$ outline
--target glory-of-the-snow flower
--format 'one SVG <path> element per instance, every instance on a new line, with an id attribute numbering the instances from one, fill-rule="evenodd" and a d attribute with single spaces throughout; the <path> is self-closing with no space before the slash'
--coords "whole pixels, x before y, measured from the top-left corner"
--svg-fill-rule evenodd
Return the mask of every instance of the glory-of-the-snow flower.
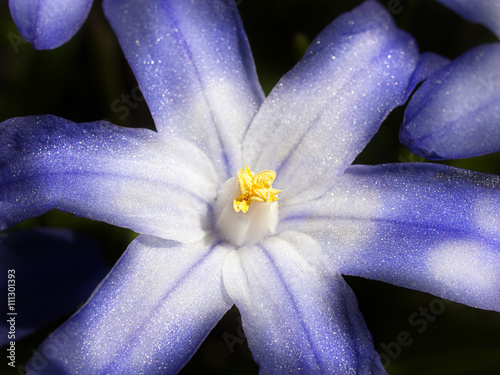
<path id="1" fill-rule="evenodd" d="M 330 24 L 312 43 L 302 60 L 279 82 L 267 98 L 263 96 L 236 7 L 228 1 L 105 0 L 104 9 L 147 100 L 158 131 L 121 128 L 105 122 L 76 124 L 54 116 L 17 117 L 0 124 L 1 228 L 56 208 L 141 232 L 86 304 L 42 344 L 27 367 L 29 373 L 121 374 L 126 373 L 177 373 L 185 364 L 215 324 L 234 303 L 238 307 L 250 348 L 262 374 L 297 373 L 379 374 L 385 372 L 352 292 L 339 274 L 361 276 L 427 292 L 476 307 L 500 311 L 499 282 L 499 177 L 432 164 L 350 165 L 392 109 L 405 102 L 416 83 L 439 65 L 432 55 L 419 55 L 413 38 L 396 27 L 381 4 L 370 0 Z"/>

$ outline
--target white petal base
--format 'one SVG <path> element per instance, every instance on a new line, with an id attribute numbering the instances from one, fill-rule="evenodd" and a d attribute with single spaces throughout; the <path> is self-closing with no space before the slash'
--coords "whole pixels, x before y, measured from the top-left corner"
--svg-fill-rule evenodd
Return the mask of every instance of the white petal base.
<path id="1" fill-rule="evenodd" d="M 255 244 L 261 240 L 266 236 L 275 233 L 279 221 L 278 212 L 278 202 L 253 202 L 246 213 L 241 212 L 236 212 L 233 207 L 233 201 L 239 196 L 240 192 L 238 185 L 238 181 L 236 177 L 231 177 L 223 186 L 219 192 L 214 206 L 215 224 L 215 230 L 219 236 L 230 243 L 238 246 Z"/>

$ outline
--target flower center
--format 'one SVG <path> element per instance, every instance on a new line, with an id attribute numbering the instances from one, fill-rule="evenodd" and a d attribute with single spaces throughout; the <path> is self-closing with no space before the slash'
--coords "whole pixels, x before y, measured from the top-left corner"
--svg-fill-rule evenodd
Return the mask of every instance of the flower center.
<path id="1" fill-rule="evenodd" d="M 253 175 L 247 166 L 245 166 L 245 170 L 241 169 L 240 170 L 237 175 L 239 188 L 241 194 L 233 203 L 234 210 L 237 212 L 242 211 L 246 214 L 252 201 L 265 202 L 274 202 L 279 199 L 275 196 L 281 192 L 281 190 L 271 188 L 271 186 L 276 176 L 276 172 L 268 170 L 265 170 Z"/>
<path id="2" fill-rule="evenodd" d="M 267 235 L 275 233 L 278 222 L 278 212 L 277 195 L 282 191 L 271 187 L 276 175 L 275 171 L 265 170 L 254 175 L 246 165 L 244 169 L 240 169 L 237 176 L 226 181 L 219 192 L 214 206 L 215 230 L 222 238 L 231 243 L 238 246 L 253 244 L 259 241 Z"/>

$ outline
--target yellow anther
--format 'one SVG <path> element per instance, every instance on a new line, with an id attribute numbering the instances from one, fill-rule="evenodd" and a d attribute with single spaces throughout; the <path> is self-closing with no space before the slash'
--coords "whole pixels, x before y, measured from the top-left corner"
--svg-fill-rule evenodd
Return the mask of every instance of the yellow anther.
<path id="1" fill-rule="evenodd" d="M 233 201 L 233 207 L 236 212 L 242 211 L 246 214 L 252 201 L 267 202 L 273 202 L 279 199 L 275 196 L 281 192 L 281 190 L 275 189 L 271 186 L 276 176 L 276 172 L 269 170 L 265 170 L 253 175 L 247 165 L 244 169 L 240 169 L 237 176 L 240 192 L 240 196 Z"/>

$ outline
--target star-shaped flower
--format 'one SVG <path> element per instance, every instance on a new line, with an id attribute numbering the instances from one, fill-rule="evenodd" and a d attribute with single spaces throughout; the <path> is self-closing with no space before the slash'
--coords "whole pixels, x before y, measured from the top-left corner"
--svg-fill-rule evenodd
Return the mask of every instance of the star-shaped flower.
<path id="1" fill-rule="evenodd" d="M 106 0 L 103 6 L 138 80 L 159 131 L 121 128 L 105 122 L 75 124 L 53 116 L 17 118 L 1 123 L 0 188 L 1 227 L 5 227 L 54 208 L 133 229 L 140 233 L 84 307 L 42 344 L 27 367 L 33 373 L 169 373 L 179 371 L 221 317 L 234 303 L 239 308 L 248 342 L 261 373 L 354 374 L 385 373 L 353 294 L 339 273 L 362 276 L 424 291 L 484 309 L 500 310 L 499 283 L 499 177 L 430 164 L 363 166 L 350 164 L 375 133 L 383 120 L 395 107 L 405 102 L 416 82 L 435 68 L 432 57 L 419 55 L 413 38 L 397 28 L 381 4 L 370 0 L 334 21 L 315 39 L 298 65 L 284 76 L 267 98 L 263 97 L 236 7 L 228 1 Z"/>

